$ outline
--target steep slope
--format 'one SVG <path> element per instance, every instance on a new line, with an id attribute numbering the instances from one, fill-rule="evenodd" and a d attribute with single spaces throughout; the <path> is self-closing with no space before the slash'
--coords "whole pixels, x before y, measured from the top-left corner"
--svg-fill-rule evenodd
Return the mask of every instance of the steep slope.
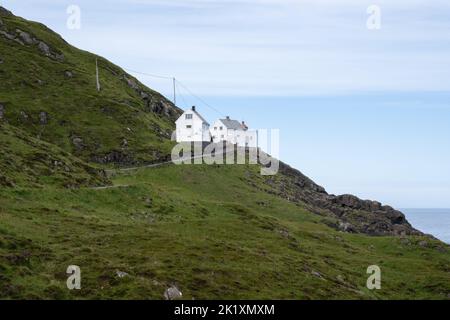
<path id="1" fill-rule="evenodd" d="M 310 212 L 325 216 L 332 217 L 333 221 L 328 221 L 329 226 L 341 231 L 353 233 L 363 233 L 375 236 L 386 235 L 421 235 L 422 233 L 411 226 L 403 213 L 389 206 L 380 203 L 376 201 L 366 200 L 362 200 L 352 195 L 343 195 L 337 196 L 328 194 L 324 188 L 320 186 L 297 170 L 281 162 L 280 165 L 280 174 L 270 177 L 263 178 L 256 175 L 248 178 L 248 183 L 251 184 L 258 179 L 264 179 L 264 189 L 268 192 L 275 194 L 292 202 L 306 205 Z"/>
<path id="2" fill-rule="evenodd" d="M 55 146 L 31 137 L 23 131 L 0 121 L 0 187 L 42 187 L 49 184 L 69 188 L 73 188 L 83 186 L 96 186 L 110 184 L 103 170 L 96 169 Z"/>
<path id="3" fill-rule="evenodd" d="M 3 9 L 0 12 L 0 118 L 28 132 L 33 136 L 54 144 L 86 160 L 100 163 L 131 164 L 154 161 L 169 153 L 172 145 L 170 140 L 174 125 L 174 121 L 180 113 L 179 109 L 159 94 L 147 88 L 121 69 L 102 58 L 75 48 L 68 44 L 58 35 L 41 24 L 24 20 Z M 98 93 L 96 89 L 95 70 L 96 58 L 98 60 L 102 90 Z"/>

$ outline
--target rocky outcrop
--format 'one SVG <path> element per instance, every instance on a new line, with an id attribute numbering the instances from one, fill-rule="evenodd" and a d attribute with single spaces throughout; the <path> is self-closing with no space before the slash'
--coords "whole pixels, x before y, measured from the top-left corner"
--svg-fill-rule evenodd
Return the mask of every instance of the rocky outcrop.
<path id="1" fill-rule="evenodd" d="M 303 204 L 312 212 L 332 219 L 327 220 L 328 225 L 343 232 L 356 233 L 362 233 L 374 236 L 389 235 L 399 236 L 402 235 L 421 235 L 422 233 L 414 229 L 409 223 L 403 213 L 389 206 L 383 205 L 380 202 L 368 200 L 364 200 L 352 195 L 341 195 L 337 196 L 328 194 L 324 188 L 320 186 L 297 170 L 292 168 L 284 163 L 280 162 L 280 175 L 281 179 L 265 178 L 267 183 L 272 189 L 271 193 L 275 193 L 292 202 Z"/>
<path id="2" fill-rule="evenodd" d="M 54 60 L 60 61 L 64 61 L 64 55 L 60 52 L 49 45 L 43 41 L 35 37 L 28 32 L 24 31 L 20 29 L 16 29 L 13 31 L 8 29 L 4 21 L 0 19 L 0 36 L 2 36 L 8 40 L 13 41 L 23 46 L 35 46 L 41 53 L 50 58 Z M 5 15 L 11 16 L 13 14 L 0 6 L 0 14 Z"/>
<path id="3" fill-rule="evenodd" d="M 150 112 L 157 114 L 161 116 L 167 117 L 174 121 L 182 114 L 182 110 L 181 110 L 168 101 L 160 95 L 155 92 L 151 92 L 143 87 L 137 80 L 133 79 L 126 75 L 123 75 L 122 78 L 128 86 L 136 92 L 143 100 L 145 105 L 145 111 Z"/>
<path id="4" fill-rule="evenodd" d="M 1 6 L 0 7 L 0 16 L 11 16 L 13 15 L 11 11 L 8 10 Z"/>

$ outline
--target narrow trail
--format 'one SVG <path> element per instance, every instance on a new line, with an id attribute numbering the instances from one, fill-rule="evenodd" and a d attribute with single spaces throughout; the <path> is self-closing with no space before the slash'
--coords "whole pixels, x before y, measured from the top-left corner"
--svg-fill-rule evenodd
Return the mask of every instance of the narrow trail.
<path id="1" fill-rule="evenodd" d="M 108 174 L 112 174 L 120 172 L 127 172 L 134 171 L 142 169 L 155 168 L 167 165 L 186 162 L 186 161 L 190 161 L 198 159 L 203 159 L 206 157 L 203 155 L 199 156 L 197 156 L 189 158 L 182 158 L 175 162 L 171 160 L 159 163 L 151 164 L 142 166 L 126 168 L 115 169 L 105 170 Z M 92 187 L 89 189 L 96 190 L 103 190 L 119 188 L 126 188 L 131 186 L 129 185 L 113 185 L 111 186 Z M 221 153 L 219 154 L 214 155 L 214 157 L 218 156 L 222 156 L 228 153 Z"/>

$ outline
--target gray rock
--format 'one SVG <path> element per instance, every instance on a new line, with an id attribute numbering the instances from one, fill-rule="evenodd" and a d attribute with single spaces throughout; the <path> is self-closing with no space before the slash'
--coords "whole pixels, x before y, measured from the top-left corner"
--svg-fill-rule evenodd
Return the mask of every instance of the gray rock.
<path id="1" fill-rule="evenodd" d="M 143 91 L 141 91 L 140 94 L 143 99 L 149 99 L 150 95 Z"/>
<path id="2" fill-rule="evenodd" d="M 342 275 L 338 275 L 336 278 L 338 281 L 339 282 L 343 284 L 347 283 L 346 282 L 343 276 Z"/>
<path id="3" fill-rule="evenodd" d="M 123 139 L 122 144 L 122 148 L 127 148 L 128 146 L 128 140 L 127 139 Z"/>
<path id="4" fill-rule="evenodd" d="M 56 54 L 53 56 L 52 57 L 59 61 L 62 61 L 60 62 L 64 61 L 65 57 L 64 54 L 60 53 L 62 54 Z"/>
<path id="5" fill-rule="evenodd" d="M 149 197 L 148 197 L 144 199 L 144 201 L 146 205 L 146 207 L 150 207 L 148 208 L 152 207 L 153 203 L 153 200 Z"/>
<path id="6" fill-rule="evenodd" d="M 166 300 L 174 300 L 181 299 L 182 297 L 182 293 L 176 286 L 172 286 L 166 290 L 164 294 L 164 296 Z"/>
<path id="7" fill-rule="evenodd" d="M 342 205 L 352 208 L 357 209 L 361 208 L 361 200 L 355 196 L 351 195 L 342 195 L 337 197 L 337 202 Z"/>
<path id="8" fill-rule="evenodd" d="M 419 246 L 424 248 L 428 247 L 428 242 L 426 241 L 420 241 L 418 244 Z"/>
<path id="9" fill-rule="evenodd" d="M 84 147 L 84 142 L 81 138 L 77 137 L 76 137 L 72 139 L 72 142 L 76 149 L 79 150 L 83 149 Z"/>
<path id="10" fill-rule="evenodd" d="M 350 223 L 346 222 L 340 222 L 339 225 L 339 230 L 343 231 L 344 232 L 353 232 L 353 227 Z"/>
<path id="11" fill-rule="evenodd" d="M 20 30 L 16 30 L 16 31 L 19 35 L 19 36 L 25 44 L 30 45 L 34 43 L 34 41 L 30 34 L 29 34 L 26 32 Z"/>
<path id="12" fill-rule="evenodd" d="M 283 238 L 290 238 L 290 234 L 288 230 L 284 229 L 282 229 L 278 231 Z"/>
<path id="13" fill-rule="evenodd" d="M 10 34 L 5 31 L 1 30 L 0 31 L 0 35 L 2 35 L 8 39 L 10 40 L 14 40 L 15 39 L 15 35 Z"/>
<path id="14" fill-rule="evenodd" d="M 0 120 L 4 118 L 5 107 L 1 104 L 0 105 Z"/>
<path id="15" fill-rule="evenodd" d="M 125 277 L 129 276 L 129 274 L 125 272 L 117 270 L 116 273 L 117 277 L 121 278 L 125 278 Z"/>
<path id="16" fill-rule="evenodd" d="M 3 64 L 4 62 L 4 61 L 1 57 L 0 59 L 0 64 Z"/>
<path id="17" fill-rule="evenodd" d="M 24 42 L 17 38 L 15 38 L 14 41 L 23 46 L 25 45 Z"/>
<path id="18" fill-rule="evenodd" d="M 38 47 L 41 51 L 42 52 L 46 55 L 49 56 L 50 54 L 50 48 L 47 44 L 42 41 L 40 41 Z"/>
<path id="19" fill-rule="evenodd" d="M 27 121 L 29 118 L 28 114 L 26 112 L 22 111 L 20 112 L 20 116 L 23 121 Z"/>
<path id="20" fill-rule="evenodd" d="M 48 113 L 43 111 L 41 112 L 40 113 L 39 117 L 40 123 L 41 125 L 45 125 L 48 124 Z"/>
<path id="21" fill-rule="evenodd" d="M 314 271 L 312 271 L 311 274 L 316 277 L 320 278 L 321 280 L 325 280 L 323 276 L 318 272 Z"/>
<path id="22" fill-rule="evenodd" d="M 68 78 L 72 78 L 73 77 L 73 73 L 70 71 L 65 71 L 65 77 Z"/>

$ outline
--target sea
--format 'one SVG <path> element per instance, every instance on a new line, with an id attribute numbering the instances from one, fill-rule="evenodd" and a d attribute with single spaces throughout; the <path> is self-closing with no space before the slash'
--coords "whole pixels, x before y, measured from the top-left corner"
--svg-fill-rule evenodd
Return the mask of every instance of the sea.
<path id="1" fill-rule="evenodd" d="M 407 220 L 411 223 L 414 228 L 419 230 L 427 234 L 430 234 L 444 242 L 450 244 L 450 209 L 400 209 L 406 216 Z"/>

